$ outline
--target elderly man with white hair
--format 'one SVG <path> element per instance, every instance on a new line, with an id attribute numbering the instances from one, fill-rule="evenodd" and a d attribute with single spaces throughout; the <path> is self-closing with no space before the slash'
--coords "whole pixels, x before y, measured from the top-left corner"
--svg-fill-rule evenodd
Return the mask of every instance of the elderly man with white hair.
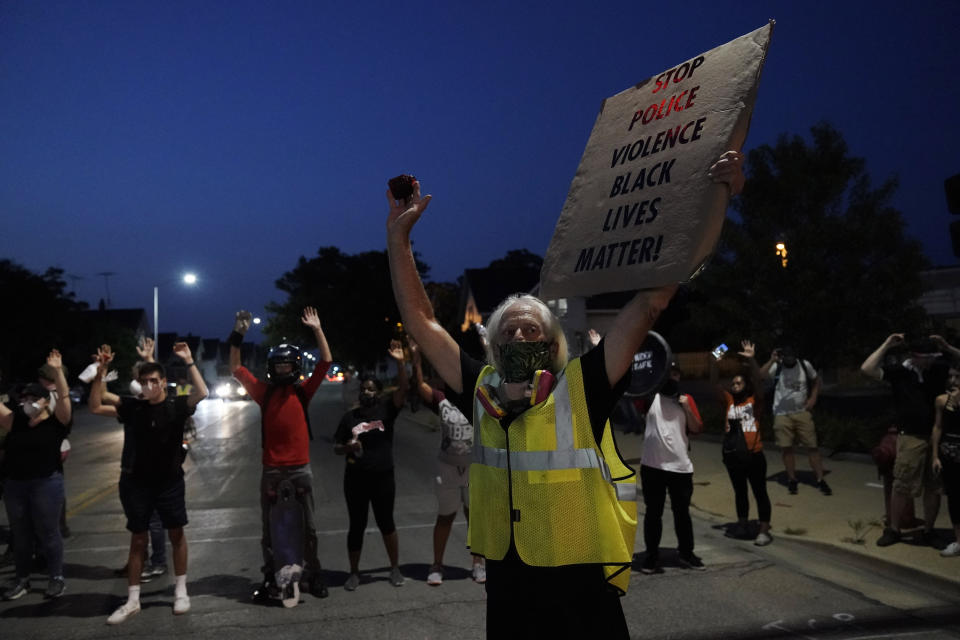
<path id="1" fill-rule="evenodd" d="M 676 285 L 641 291 L 621 310 L 603 341 L 592 351 L 568 361 L 566 341 L 559 321 L 539 298 L 518 293 L 504 300 L 487 321 L 487 363 L 468 357 L 437 321 L 417 272 L 409 233 L 432 199 L 420 194 L 420 184 L 414 180 L 408 197 L 387 191 L 390 210 L 386 226 L 393 289 L 406 328 L 453 393 L 458 408 L 471 419 L 475 429 L 474 460 L 471 469 L 468 546 L 487 561 L 487 637 L 586 637 L 625 638 L 630 636 L 619 600 L 628 587 L 636 527 L 636 474 L 618 454 L 608 417 L 629 382 L 631 359 L 675 291 Z M 728 184 L 734 194 L 743 187 L 742 154 L 734 151 L 725 153 L 703 178 Z"/>

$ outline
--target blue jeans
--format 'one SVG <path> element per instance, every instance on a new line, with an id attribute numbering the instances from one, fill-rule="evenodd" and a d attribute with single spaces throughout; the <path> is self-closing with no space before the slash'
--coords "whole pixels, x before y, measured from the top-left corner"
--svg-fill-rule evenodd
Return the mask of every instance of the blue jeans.
<path id="1" fill-rule="evenodd" d="M 10 526 L 16 543 L 14 549 L 16 574 L 21 580 L 31 575 L 35 536 L 39 543 L 46 559 L 50 577 L 63 576 L 63 543 L 59 527 L 59 519 L 64 497 L 63 476 L 59 471 L 47 477 L 27 480 L 6 479 L 4 500 Z"/>

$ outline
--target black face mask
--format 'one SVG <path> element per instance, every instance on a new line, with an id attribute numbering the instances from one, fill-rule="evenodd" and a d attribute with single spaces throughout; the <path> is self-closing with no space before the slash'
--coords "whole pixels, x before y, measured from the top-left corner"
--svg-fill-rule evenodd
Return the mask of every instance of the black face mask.
<path id="1" fill-rule="evenodd" d="M 359 397 L 359 402 L 361 406 L 367 407 L 371 407 L 377 404 L 378 399 L 379 395 L 372 395 L 364 393 L 361 393 Z"/>
<path id="2" fill-rule="evenodd" d="M 674 398 L 679 398 L 679 385 L 678 381 L 668 378 L 663 384 L 659 392 L 663 396 Z"/>
<path id="3" fill-rule="evenodd" d="M 733 399 L 735 404 L 741 404 L 749 395 L 749 391 L 745 388 L 738 392 L 731 391 L 731 395 Z"/>

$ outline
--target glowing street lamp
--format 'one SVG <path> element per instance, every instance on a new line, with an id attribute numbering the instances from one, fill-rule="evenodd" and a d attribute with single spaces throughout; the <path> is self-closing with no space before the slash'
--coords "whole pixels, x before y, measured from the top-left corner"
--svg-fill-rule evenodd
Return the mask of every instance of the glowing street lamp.
<path id="1" fill-rule="evenodd" d="M 154 349 L 159 349 L 158 336 L 158 295 L 159 285 L 153 287 L 154 299 L 154 316 L 153 320 L 154 332 Z M 182 277 L 182 282 L 187 285 L 194 285 L 198 283 L 198 278 L 196 274 L 192 272 L 185 272 Z M 163 284 L 169 283 L 171 279 L 162 283 Z"/>
<path id="2" fill-rule="evenodd" d="M 775 247 L 776 251 L 776 255 L 781 259 L 781 264 L 782 268 L 786 268 L 788 263 L 787 254 L 787 250 L 786 246 L 784 242 L 781 241 L 776 243 Z"/>

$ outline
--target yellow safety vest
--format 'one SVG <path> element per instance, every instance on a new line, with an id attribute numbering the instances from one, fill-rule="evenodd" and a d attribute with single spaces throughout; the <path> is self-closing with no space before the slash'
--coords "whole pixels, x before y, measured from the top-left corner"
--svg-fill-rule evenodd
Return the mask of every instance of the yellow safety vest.
<path id="1" fill-rule="evenodd" d="M 552 567 L 581 564 L 602 564 L 607 581 L 624 594 L 628 587 L 637 523 L 636 512 L 637 488 L 635 471 L 624 462 L 616 448 L 609 421 L 605 424 L 599 449 L 596 443 L 587 410 L 580 359 L 574 359 L 565 367 L 548 399 L 517 416 L 505 431 L 485 410 L 475 395 L 480 384 L 499 385 L 502 379 L 492 366 L 483 368 L 474 390 L 474 425 L 478 430 L 470 473 L 470 511 L 468 544 L 472 552 L 494 560 L 504 559 L 512 538 L 520 559 L 529 566 Z"/>

